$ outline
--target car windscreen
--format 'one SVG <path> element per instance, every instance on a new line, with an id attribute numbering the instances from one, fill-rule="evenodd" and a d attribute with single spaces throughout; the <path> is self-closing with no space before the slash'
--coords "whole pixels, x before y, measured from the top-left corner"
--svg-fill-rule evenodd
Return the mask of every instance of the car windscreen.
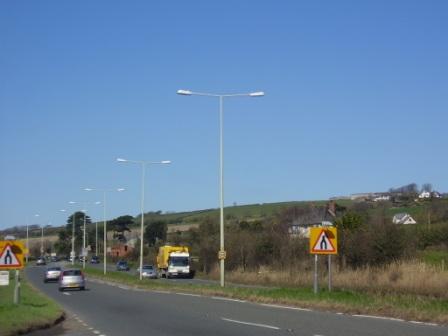
<path id="1" fill-rule="evenodd" d="M 169 264 L 173 266 L 188 266 L 189 264 L 189 258 L 187 257 L 170 257 L 170 259 Z"/>
<path id="2" fill-rule="evenodd" d="M 62 269 L 59 267 L 52 267 L 47 269 L 49 271 L 59 271 Z"/>
<path id="3" fill-rule="evenodd" d="M 79 270 L 67 270 L 63 272 L 63 275 L 66 276 L 79 276 L 81 275 L 81 271 Z"/>

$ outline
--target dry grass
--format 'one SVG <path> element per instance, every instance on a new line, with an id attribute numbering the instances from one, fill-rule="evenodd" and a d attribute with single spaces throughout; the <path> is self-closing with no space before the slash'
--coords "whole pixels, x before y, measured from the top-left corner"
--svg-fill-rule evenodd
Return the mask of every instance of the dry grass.
<path id="1" fill-rule="evenodd" d="M 375 293 L 392 293 L 430 296 L 439 298 L 448 299 L 448 293 L 447 289 L 448 279 L 448 272 L 443 270 L 439 267 L 428 265 L 421 262 L 413 261 L 399 262 L 382 267 L 368 267 L 354 270 L 350 269 L 340 271 L 333 267 L 332 276 L 333 287 L 338 289 L 359 291 Z M 312 286 L 313 280 L 313 269 L 308 268 L 298 269 L 287 271 L 278 271 L 266 268 L 261 268 L 257 271 L 251 272 L 239 270 L 225 273 L 227 280 L 231 282 L 271 286 L 294 287 Z M 321 288 L 326 287 L 328 280 L 328 275 L 322 264 L 320 265 L 319 278 Z M 217 272 L 213 272 L 212 277 L 218 277 Z"/>

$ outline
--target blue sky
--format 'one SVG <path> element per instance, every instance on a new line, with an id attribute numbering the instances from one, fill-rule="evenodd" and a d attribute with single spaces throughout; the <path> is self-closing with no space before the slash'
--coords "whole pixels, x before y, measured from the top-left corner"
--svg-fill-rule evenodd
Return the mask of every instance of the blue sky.
<path id="1" fill-rule="evenodd" d="M 264 98 L 231 98 L 224 101 L 225 205 L 321 199 L 358 192 L 380 191 L 410 183 L 432 183 L 437 190 L 448 192 L 448 139 L 446 132 L 448 121 L 448 3 L 444 1 L 407 1 L 159 1 L 5 1 L 0 4 L 0 216 L 0 228 L 31 223 L 61 225 L 68 215 L 59 212 L 70 200 L 92 202 L 101 199 L 101 193 L 85 193 L 83 187 L 107 188 L 126 187 L 126 192 L 108 194 L 107 218 L 140 212 L 140 166 L 115 163 L 117 157 L 139 160 L 173 160 L 171 166 L 149 166 L 146 182 L 146 210 L 179 211 L 218 207 L 218 100 L 214 98 L 177 96 L 177 89 L 219 93 L 266 91 Z M 89 211 L 94 220 L 102 218 L 102 207 L 95 206 Z"/>

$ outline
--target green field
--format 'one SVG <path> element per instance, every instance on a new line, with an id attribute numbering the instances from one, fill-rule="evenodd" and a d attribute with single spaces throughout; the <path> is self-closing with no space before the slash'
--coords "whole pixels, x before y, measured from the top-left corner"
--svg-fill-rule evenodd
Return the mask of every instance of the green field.
<path id="1" fill-rule="evenodd" d="M 20 304 L 16 305 L 13 302 L 13 297 L 15 281 L 12 276 L 15 271 L 10 271 L 11 278 L 9 286 L 0 286 L 0 336 L 15 335 L 44 326 L 48 326 L 53 324 L 63 316 L 63 311 L 58 305 L 29 285 L 26 280 L 22 278 L 21 283 L 21 297 Z"/>

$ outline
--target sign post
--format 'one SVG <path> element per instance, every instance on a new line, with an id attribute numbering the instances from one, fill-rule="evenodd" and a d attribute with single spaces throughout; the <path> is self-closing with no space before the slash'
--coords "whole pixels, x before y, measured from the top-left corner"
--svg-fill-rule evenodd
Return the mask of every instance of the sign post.
<path id="1" fill-rule="evenodd" d="M 24 268 L 24 260 L 25 248 L 22 242 L 13 240 L 9 240 L 7 241 L 0 241 L 0 270 L 15 270 L 15 277 L 14 300 L 14 304 L 19 304 L 20 300 L 20 277 L 19 270 Z"/>
<path id="2" fill-rule="evenodd" d="M 14 297 L 14 304 L 16 304 L 16 305 L 20 303 L 20 278 L 19 271 L 20 270 L 16 269 L 15 274 L 15 280 Z"/>
<path id="3" fill-rule="evenodd" d="M 314 293 L 317 294 L 318 292 L 318 274 L 317 270 L 318 264 L 318 255 L 320 254 L 329 256 L 328 261 L 328 273 L 329 279 L 328 288 L 331 292 L 331 254 L 337 254 L 337 229 L 326 225 L 323 227 L 318 227 L 310 228 L 310 254 L 315 254 L 314 285 Z"/>

